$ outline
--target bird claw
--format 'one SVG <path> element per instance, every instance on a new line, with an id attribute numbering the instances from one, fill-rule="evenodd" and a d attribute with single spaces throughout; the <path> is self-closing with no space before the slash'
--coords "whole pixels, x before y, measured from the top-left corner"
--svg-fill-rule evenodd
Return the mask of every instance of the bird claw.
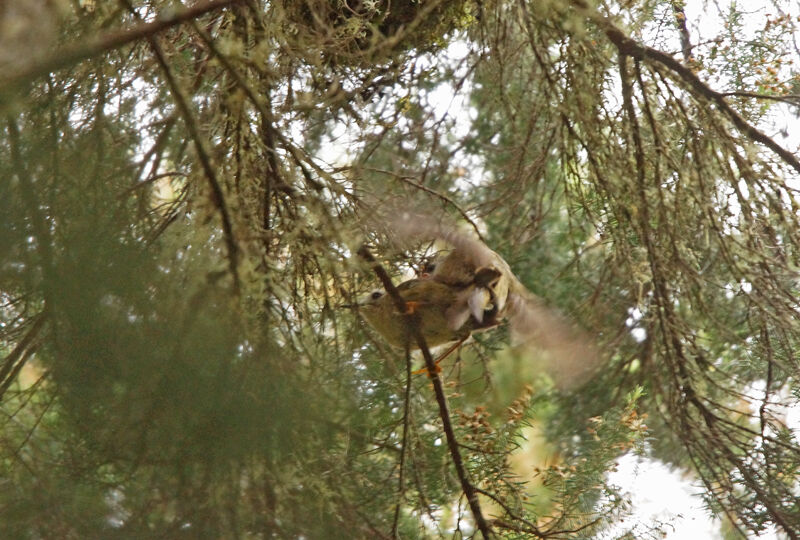
<path id="1" fill-rule="evenodd" d="M 462 345 L 464 341 L 468 338 L 468 336 L 461 339 L 446 351 L 434 362 L 435 368 L 437 374 L 442 372 L 442 369 L 439 364 L 443 360 L 447 357 Z M 416 375 L 424 373 L 428 375 L 429 378 L 433 378 L 426 366 L 422 368 L 414 371 L 411 373 Z"/>
<path id="2" fill-rule="evenodd" d="M 412 371 L 412 375 L 426 374 L 429 378 L 433 378 L 429 371 L 427 367 L 422 367 L 422 368 Z M 442 372 L 442 368 L 439 366 L 439 362 L 443 359 L 441 358 L 435 362 L 435 373 L 438 374 Z"/>

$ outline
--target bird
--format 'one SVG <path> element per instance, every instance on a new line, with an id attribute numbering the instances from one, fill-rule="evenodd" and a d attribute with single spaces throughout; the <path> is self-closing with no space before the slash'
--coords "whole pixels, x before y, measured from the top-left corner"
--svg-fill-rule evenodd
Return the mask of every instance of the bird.
<path id="1" fill-rule="evenodd" d="M 450 311 L 452 307 L 460 304 L 460 289 L 432 279 L 411 279 L 401 283 L 395 288 L 406 303 L 407 313 L 399 312 L 393 299 L 382 289 L 375 290 L 359 303 L 359 309 L 364 318 L 390 345 L 400 348 L 418 349 L 411 325 L 417 324 L 428 346 L 435 347 L 448 343 L 466 340 L 473 329 L 471 324 L 456 319 Z M 413 319 L 406 315 L 414 315 Z"/>
<path id="2" fill-rule="evenodd" d="M 458 327 L 470 321 L 476 329 L 483 329 L 495 326 L 503 319 L 506 309 L 510 285 L 515 281 L 512 271 L 501 257 L 478 242 L 463 236 L 455 236 L 452 232 L 446 236 L 456 245 L 451 251 L 428 265 L 423 275 L 427 278 L 460 291 L 456 301 L 449 310 L 452 325 Z"/>
<path id="3" fill-rule="evenodd" d="M 420 241 L 440 241 L 448 247 L 437 259 L 425 266 L 419 277 L 401 283 L 397 288 L 411 311 L 417 315 L 416 321 L 427 344 L 432 347 L 452 343 L 461 344 L 474 333 L 486 331 L 507 322 L 510 328 L 512 344 L 528 355 L 547 358 L 541 363 L 558 387 L 567 388 L 583 382 L 599 364 L 600 356 L 592 339 L 575 325 L 528 290 L 515 275 L 506 261 L 482 241 L 450 224 L 438 222 L 427 216 L 405 214 L 390 225 L 400 246 Z M 382 290 L 375 290 L 362 305 L 365 320 L 393 346 L 416 348 L 406 315 L 398 311 L 391 297 Z"/>

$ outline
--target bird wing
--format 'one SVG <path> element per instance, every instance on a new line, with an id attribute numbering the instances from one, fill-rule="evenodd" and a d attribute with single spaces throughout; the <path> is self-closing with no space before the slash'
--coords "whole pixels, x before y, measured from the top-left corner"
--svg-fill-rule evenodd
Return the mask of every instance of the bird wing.
<path id="1" fill-rule="evenodd" d="M 600 363 L 599 352 L 589 336 L 556 311 L 546 306 L 530 292 L 518 290 L 509 294 L 507 316 L 511 328 L 512 343 L 523 352 L 539 359 L 544 370 L 551 376 L 557 387 L 564 389 L 576 387 L 587 381 L 595 371 Z"/>
<path id="2" fill-rule="evenodd" d="M 433 278 L 449 284 L 468 285 L 458 301 L 449 310 L 451 327 L 458 328 L 468 323 L 471 315 L 480 330 L 487 307 L 495 301 L 497 309 L 496 320 L 508 319 L 514 345 L 533 358 L 541 358 L 542 367 L 560 388 L 576 387 L 586 381 L 600 363 L 600 356 L 590 337 L 553 309 L 547 307 L 518 280 L 505 260 L 475 237 L 462 232 L 455 227 L 436 221 L 432 217 L 406 213 L 393 222 L 393 228 L 402 243 L 439 238 L 451 247 L 452 251 L 438 263 L 433 272 Z"/>

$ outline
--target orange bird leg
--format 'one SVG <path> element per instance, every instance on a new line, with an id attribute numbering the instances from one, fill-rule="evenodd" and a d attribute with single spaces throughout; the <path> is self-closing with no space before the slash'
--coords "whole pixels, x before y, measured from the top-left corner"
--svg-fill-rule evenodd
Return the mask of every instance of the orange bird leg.
<path id="1" fill-rule="evenodd" d="M 463 343 L 469 336 L 463 338 L 458 341 L 435 360 L 436 373 L 440 373 L 442 370 L 439 365 L 441 361 L 451 354 L 459 347 L 463 344 Z M 426 367 L 413 371 L 412 374 L 428 374 L 428 371 Z"/>

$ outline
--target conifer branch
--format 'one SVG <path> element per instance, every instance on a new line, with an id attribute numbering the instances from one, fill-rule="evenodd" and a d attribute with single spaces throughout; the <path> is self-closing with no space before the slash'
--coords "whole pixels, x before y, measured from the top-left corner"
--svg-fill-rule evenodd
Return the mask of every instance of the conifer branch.
<path id="1" fill-rule="evenodd" d="M 408 451 L 407 445 L 410 416 L 410 396 L 412 372 L 411 367 L 411 359 L 409 343 L 406 343 L 405 352 L 405 379 L 404 402 L 401 445 L 400 452 L 398 482 L 398 499 L 396 503 L 392 529 L 392 537 L 397 539 L 397 533 L 401 506 L 405 491 L 405 467 L 406 455 Z"/>
<path id="2" fill-rule="evenodd" d="M 19 91 L 27 84 L 38 78 L 54 71 L 68 67 L 87 59 L 121 47 L 143 38 L 149 38 L 165 30 L 208 13 L 241 1 L 242 0 L 209 0 L 181 10 L 174 10 L 170 14 L 162 16 L 152 22 L 144 23 L 128 29 L 112 31 L 76 45 L 58 48 L 56 53 L 29 64 L 24 69 L 4 76 L 0 75 L 0 106 L 4 103 L 2 96 L 10 91 Z"/>
<path id="3" fill-rule="evenodd" d="M 212 165 L 210 156 L 203 139 L 200 134 L 200 129 L 189 106 L 188 101 L 170 68 L 163 50 L 153 34 L 149 34 L 145 36 L 148 41 L 165 78 L 192 140 L 195 146 L 201 166 L 211 188 L 212 200 L 220 214 L 225 242 L 227 247 L 227 254 L 229 266 L 234 285 L 234 290 L 238 293 L 240 286 L 240 280 L 238 270 L 239 247 L 234 234 L 232 221 L 221 184 Z M 133 7 L 129 0 L 121 0 L 122 4 L 135 14 Z"/>
<path id="4" fill-rule="evenodd" d="M 640 43 L 629 37 L 608 19 L 595 12 L 591 11 L 584 0 L 572 0 L 573 4 L 584 12 L 603 32 L 606 36 L 617 48 L 620 53 L 639 60 L 645 60 L 663 65 L 683 80 L 695 93 L 716 104 L 719 109 L 734 125 L 739 131 L 752 140 L 762 144 L 774 152 L 787 164 L 800 174 L 800 160 L 793 154 L 747 121 L 725 101 L 725 94 L 715 91 L 699 78 L 692 70 L 668 54 Z"/>
<path id="5" fill-rule="evenodd" d="M 9 352 L 3 360 L 0 366 L 0 403 L 2 401 L 3 396 L 18 374 L 26 362 L 28 358 L 37 348 L 36 340 L 45 323 L 46 318 L 43 312 L 32 318 L 34 324 L 17 343 L 15 347 Z"/>
<path id="6" fill-rule="evenodd" d="M 415 340 L 423 356 L 428 374 L 433 387 L 449 451 L 463 491 L 466 497 L 477 526 L 485 539 L 489 539 L 491 534 L 491 528 L 483 515 L 477 495 L 477 488 L 473 486 L 468 476 L 450 418 L 449 408 L 441 380 L 438 375 L 436 364 L 419 327 L 416 320 L 412 318 L 410 326 Z M 370 264 L 373 270 L 384 286 L 400 313 L 407 313 L 406 303 L 400 295 L 387 272 L 375 259 L 366 246 L 361 246 L 357 252 L 360 257 Z"/>

